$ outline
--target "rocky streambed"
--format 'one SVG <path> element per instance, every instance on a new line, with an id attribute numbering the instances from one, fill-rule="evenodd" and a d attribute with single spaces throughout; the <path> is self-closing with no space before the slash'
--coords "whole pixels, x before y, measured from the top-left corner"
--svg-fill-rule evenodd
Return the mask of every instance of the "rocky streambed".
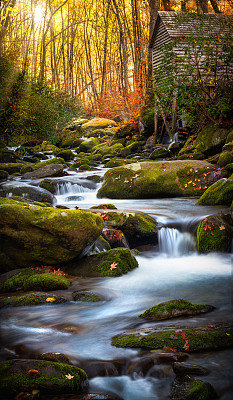
<path id="1" fill-rule="evenodd" d="M 100 163 L 84 171 L 78 165 L 80 153 L 68 150 L 44 161 L 27 164 L 16 156 L 6 160 L 8 150 L 4 150 L 4 161 L 1 165 L 5 172 L 0 185 L 0 212 L 1 258 L 0 301 L 2 322 L 1 379 L 1 391 L 6 398 L 29 399 L 122 399 L 126 400 L 207 399 L 219 398 L 227 400 L 232 398 L 232 339 L 231 264 L 232 220 L 229 206 L 232 200 L 232 178 L 222 176 L 222 168 L 205 161 L 195 160 L 170 160 L 148 161 L 142 156 L 116 168 L 117 163 L 124 164 L 123 159 L 112 158 L 103 165 L 103 155 Z M 85 145 L 91 145 L 85 154 L 86 160 L 103 151 L 101 146 L 92 152 L 93 144 L 90 139 Z"/>

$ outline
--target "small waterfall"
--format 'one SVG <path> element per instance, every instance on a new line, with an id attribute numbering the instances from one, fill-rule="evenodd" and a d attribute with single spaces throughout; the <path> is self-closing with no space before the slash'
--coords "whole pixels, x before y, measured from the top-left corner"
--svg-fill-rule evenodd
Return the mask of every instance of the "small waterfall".
<path id="1" fill-rule="evenodd" d="M 172 257 L 178 257 L 191 252 L 195 251 L 196 247 L 196 243 L 194 237 L 188 232 L 181 232 L 175 228 L 162 227 L 158 232 L 159 244 L 159 248 L 160 252 Z"/>
<path id="2" fill-rule="evenodd" d="M 73 184 L 70 182 L 66 182 L 68 183 L 57 184 L 56 191 L 56 195 L 65 195 L 69 194 L 70 195 L 74 195 L 80 193 L 92 192 L 94 190 L 78 184 Z"/>

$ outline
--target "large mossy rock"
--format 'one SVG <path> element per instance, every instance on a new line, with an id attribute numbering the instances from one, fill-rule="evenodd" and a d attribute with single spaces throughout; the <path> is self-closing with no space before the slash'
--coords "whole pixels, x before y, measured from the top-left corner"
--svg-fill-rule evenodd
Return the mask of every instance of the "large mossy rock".
<path id="1" fill-rule="evenodd" d="M 109 119 L 103 118 L 94 118 L 89 121 L 83 124 L 82 125 L 82 129 L 83 131 L 87 131 L 99 129 L 103 129 L 113 127 L 117 127 L 117 123 L 114 121 Z"/>
<path id="2" fill-rule="evenodd" d="M 231 252 L 232 241 L 233 237 L 233 220 L 230 215 L 211 215 L 202 220 L 198 227 L 197 234 L 198 251 L 204 253 L 220 251 L 226 251 Z"/>
<path id="3" fill-rule="evenodd" d="M 172 300 L 158 304 L 151 308 L 145 311 L 143 314 L 139 315 L 140 317 L 151 320 L 156 321 L 186 316 L 192 316 L 212 311 L 214 308 L 213 306 L 202 304 L 193 304 L 186 300 L 180 299 Z"/>
<path id="4" fill-rule="evenodd" d="M 104 224 L 102 218 L 94 214 L 78 210 L 61 210 L 48 207 L 33 206 L 29 205 L 24 206 L 19 202 L 7 199 L 1 199 L 0 216 L 0 239 L 1 243 L 0 256 L 2 267 L 8 270 L 19 267 L 25 267 L 38 264 L 49 265 L 54 265 L 60 263 L 64 263 L 79 256 L 89 249 L 101 233 Z"/>
<path id="5" fill-rule="evenodd" d="M 180 329 L 175 330 L 170 328 L 150 328 L 140 329 L 137 331 L 130 332 L 119 335 L 113 338 L 112 345 L 119 347 L 155 349 L 160 349 L 169 347 L 180 351 L 193 352 L 218 349 L 232 347 L 233 345 L 233 335 L 226 330 L 223 329 L 219 330 L 214 328 L 206 327 L 204 328 Z"/>
<path id="6" fill-rule="evenodd" d="M 157 223 L 155 219 L 145 213 L 141 212 L 127 212 L 120 210 L 110 210 L 108 209 L 92 211 L 94 209 L 90 209 L 90 211 L 95 212 L 103 218 L 106 228 L 112 228 L 117 229 L 123 232 L 131 248 L 146 244 L 157 244 L 158 242 Z"/>
<path id="7" fill-rule="evenodd" d="M 78 263 L 72 264 L 66 268 L 67 272 L 73 275 L 85 277 L 95 277 L 106 276 L 113 277 L 120 276 L 124 274 L 137 267 L 138 267 L 138 262 L 129 249 L 119 248 L 121 249 L 114 249 L 107 251 L 101 252 L 97 254 L 86 257 L 82 259 Z"/>
<path id="8" fill-rule="evenodd" d="M 136 163 L 114 168 L 106 172 L 104 176 L 104 181 L 102 186 L 97 193 L 98 197 L 119 198 L 154 198 L 177 197 L 196 196 L 202 194 L 208 186 L 214 182 L 216 178 L 213 173 L 215 167 L 208 162 L 195 160 L 177 160 L 179 161 L 148 162 Z"/>
<path id="9" fill-rule="evenodd" d="M 99 139 L 97 138 L 90 137 L 81 143 L 79 147 L 80 152 L 88 153 L 92 151 L 95 146 L 99 145 Z"/>
<path id="10" fill-rule="evenodd" d="M 21 291 L 19 290 L 26 291 L 43 290 L 47 291 L 63 289 L 67 289 L 71 282 L 65 277 L 61 275 L 57 275 L 52 273 L 47 273 L 37 274 L 34 270 L 30 269 L 22 269 L 21 271 L 11 276 L 7 279 L 4 279 L 4 276 L 8 274 L 3 274 L 1 278 L 0 291 L 3 293 Z"/>
<path id="11" fill-rule="evenodd" d="M 233 197 L 233 179 L 229 179 L 223 178 L 218 181 L 212 185 L 205 191 L 197 202 L 196 204 L 199 205 L 230 205 L 232 201 Z"/>
<path id="12" fill-rule="evenodd" d="M 3 395 L 15 395 L 21 392 L 28 392 L 37 389 L 42 393 L 48 394 L 48 393 L 52 394 L 79 393 L 82 389 L 82 385 L 86 386 L 84 382 L 88 379 L 86 373 L 80 368 L 70 365 L 61 363 L 42 360 L 11 360 L 0 364 L 0 373 L 1 377 L 0 384 L 0 390 Z"/>
<path id="13" fill-rule="evenodd" d="M 196 137 L 190 137 L 187 141 L 184 146 L 179 153 L 180 157 L 186 154 L 195 157 L 195 154 L 204 154 L 204 156 L 211 156 L 217 153 L 221 152 L 222 147 L 226 143 L 229 133 L 229 129 L 220 128 L 213 124 L 209 124 L 202 129 Z"/>

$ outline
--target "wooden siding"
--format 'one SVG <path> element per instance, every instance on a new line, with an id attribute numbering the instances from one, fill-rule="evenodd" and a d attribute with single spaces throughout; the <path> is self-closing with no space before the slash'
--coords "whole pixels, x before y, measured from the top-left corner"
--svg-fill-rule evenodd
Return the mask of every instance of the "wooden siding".
<path id="1" fill-rule="evenodd" d="M 164 25 L 163 21 L 160 18 L 158 21 L 156 36 L 156 39 L 153 44 L 152 51 L 152 64 L 153 70 L 154 72 L 156 68 L 158 68 L 161 63 L 163 56 L 162 48 L 164 45 L 172 42 L 172 40 L 169 35 Z"/>
<path id="2" fill-rule="evenodd" d="M 181 58 L 181 63 L 185 64 L 184 59 L 185 53 L 185 49 L 188 44 L 186 38 L 193 36 L 194 33 L 205 42 L 211 35 L 215 35 L 227 33 L 229 34 L 229 30 L 227 31 L 222 30 L 222 24 L 226 19 L 229 23 L 233 16 L 225 16 L 221 14 L 207 14 L 204 19 L 199 21 L 197 14 L 187 13 L 182 13 L 159 11 L 150 43 L 150 47 L 152 48 L 152 64 L 154 73 L 161 64 L 163 56 L 162 48 L 165 44 L 174 43 L 173 49 L 176 55 Z M 206 84 L 211 84 L 214 78 L 213 74 L 205 75 L 205 69 L 200 66 L 206 60 L 206 56 L 204 53 L 198 55 L 200 71 L 202 76 Z M 233 64 L 218 73 L 218 79 L 228 72 L 233 77 Z M 178 19 L 183 16 L 185 16 L 181 23 L 178 24 Z M 219 44 L 219 48 L 221 51 L 221 44 Z"/>

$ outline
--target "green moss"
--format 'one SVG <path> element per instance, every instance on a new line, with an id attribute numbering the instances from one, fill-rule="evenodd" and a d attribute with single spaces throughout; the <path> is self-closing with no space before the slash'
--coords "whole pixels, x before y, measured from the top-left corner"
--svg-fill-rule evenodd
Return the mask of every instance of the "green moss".
<path id="1" fill-rule="evenodd" d="M 173 300 L 161 303 L 147 310 L 142 314 L 139 315 L 140 317 L 153 319 L 154 316 L 158 320 L 160 316 L 162 317 L 164 313 L 169 315 L 167 317 L 171 316 L 173 310 L 185 311 L 200 312 L 201 312 L 201 310 L 205 309 L 206 305 L 202 304 L 193 304 L 190 302 L 186 300 L 182 299 L 177 299 L 179 300 Z"/>
<path id="2" fill-rule="evenodd" d="M 91 246 L 101 233 L 104 224 L 102 218 L 94 214 L 79 210 L 61 210 L 48 207 L 41 207 L 11 203 L 8 198 L 8 204 L 4 204 L 0 209 L 0 232 L 4 231 L 3 245 L 1 251 L 7 255 L 7 262 L 11 269 L 19 267 L 38 265 L 53 265 L 63 263 L 75 258 L 88 246 Z"/>
<path id="3" fill-rule="evenodd" d="M 231 179 L 230 179 L 223 178 L 218 181 L 209 187 L 203 194 L 197 202 L 197 205 L 230 205 L 232 201 L 233 195 L 233 180 Z"/>
<path id="4" fill-rule="evenodd" d="M 48 179 L 44 179 L 44 180 L 40 182 L 39 187 L 40 187 L 47 190 L 52 193 L 54 194 L 56 191 L 55 189 L 52 181 Z"/>
<path id="5" fill-rule="evenodd" d="M 54 164 L 65 164 L 65 162 L 63 158 L 58 157 L 54 158 L 47 160 L 32 165 L 33 170 L 36 170 L 43 167 L 47 165 Z"/>
<path id="6" fill-rule="evenodd" d="M 198 251 L 205 253 L 215 251 L 231 251 L 231 243 L 233 236 L 233 228 L 230 216 L 213 215 L 205 218 L 198 226 L 197 235 Z"/>
<path id="7" fill-rule="evenodd" d="M 204 161 L 199 161 L 195 160 L 191 161 L 180 161 L 149 162 L 137 163 L 111 169 L 105 173 L 103 185 L 99 190 L 97 195 L 98 197 L 119 198 L 158 198 L 173 197 L 196 196 L 203 192 L 209 184 L 209 175 L 213 169 L 212 165 Z"/>
<path id="8" fill-rule="evenodd" d="M 1 288 L 2 292 L 13 292 L 17 290 L 49 290 L 66 289 L 70 285 L 70 281 L 66 278 L 62 276 L 51 274 L 53 273 L 38 274 L 32 270 L 28 269 L 25 269 L 8 279 L 3 283 Z"/>
<path id="9" fill-rule="evenodd" d="M 44 353 L 39 356 L 39 359 L 47 361 L 58 362 L 64 364 L 73 365 L 68 356 L 62 353 L 55 353 L 47 352 L 49 353 Z"/>
<path id="10" fill-rule="evenodd" d="M 0 163 L 0 170 L 4 170 L 5 171 L 9 173 L 7 174 L 12 174 L 18 172 L 20 172 L 21 168 L 25 166 L 23 163 Z"/>
<path id="11" fill-rule="evenodd" d="M 141 348 L 152 349 L 161 349 L 164 347 L 170 347 L 178 350 L 191 352 L 230 347 L 233 346 L 233 336 L 227 332 L 219 331 L 209 328 L 203 329 L 185 329 L 176 331 L 171 329 L 166 331 L 161 329 L 157 332 L 146 334 L 140 334 L 140 332 L 136 334 L 124 334 L 113 338 L 112 345 L 119 347 Z"/>
<path id="12" fill-rule="evenodd" d="M 69 365 L 56 362 L 42 361 L 31 361 L 31 366 L 40 372 L 35 376 L 29 373 L 30 364 L 12 360 L 12 361 L 6 363 L 0 364 L 0 373 L 2 378 L 0 382 L 0 387 L 1 393 L 13 394 L 22 391 L 26 391 L 35 389 L 39 389 L 43 393 L 77 393 L 80 391 L 82 382 L 87 379 L 87 375 L 82 369 Z M 68 379 L 70 375 L 72 378 Z"/>
<path id="13" fill-rule="evenodd" d="M 25 306 L 32 305 L 51 304 L 58 304 L 66 302 L 67 300 L 61 297 L 56 296 L 54 295 L 50 296 L 41 294 L 28 294 L 30 295 L 8 297 L 9 298 L 0 299 L 0 306 Z"/>
<path id="14" fill-rule="evenodd" d="M 87 164 L 83 164 L 79 166 L 79 170 L 83 171 L 87 170 L 91 170 L 93 168 L 89 165 Z"/>
<path id="15" fill-rule="evenodd" d="M 213 400 L 217 398 L 218 398 L 218 396 L 216 392 L 212 386 L 207 382 L 203 382 L 197 379 L 196 379 L 191 382 L 191 383 L 188 391 L 186 397 L 185 395 L 185 400 Z"/>
<path id="16" fill-rule="evenodd" d="M 137 267 L 138 263 L 137 261 L 129 249 L 123 249 L 117 250 L 113 249 L 106 252 L 104 254 L 100 253 L 96 255 L 97 261 L 103 259 L 104 255 L 104 260 L 97 265 L 92 268 L 96 271 L 102 276 L 120 276 Z M 111 264 L 115 264 L 116 268 L 111 270 Z"/>
<path id="17" fill-rule="evenodd" d="M 220 167 L 224 167 L 224 166 L 233 162 L 233 153 L 231 152 L 226 152 L 228 151 L 221 153 L 218 160 L 218 164 Z"/>

